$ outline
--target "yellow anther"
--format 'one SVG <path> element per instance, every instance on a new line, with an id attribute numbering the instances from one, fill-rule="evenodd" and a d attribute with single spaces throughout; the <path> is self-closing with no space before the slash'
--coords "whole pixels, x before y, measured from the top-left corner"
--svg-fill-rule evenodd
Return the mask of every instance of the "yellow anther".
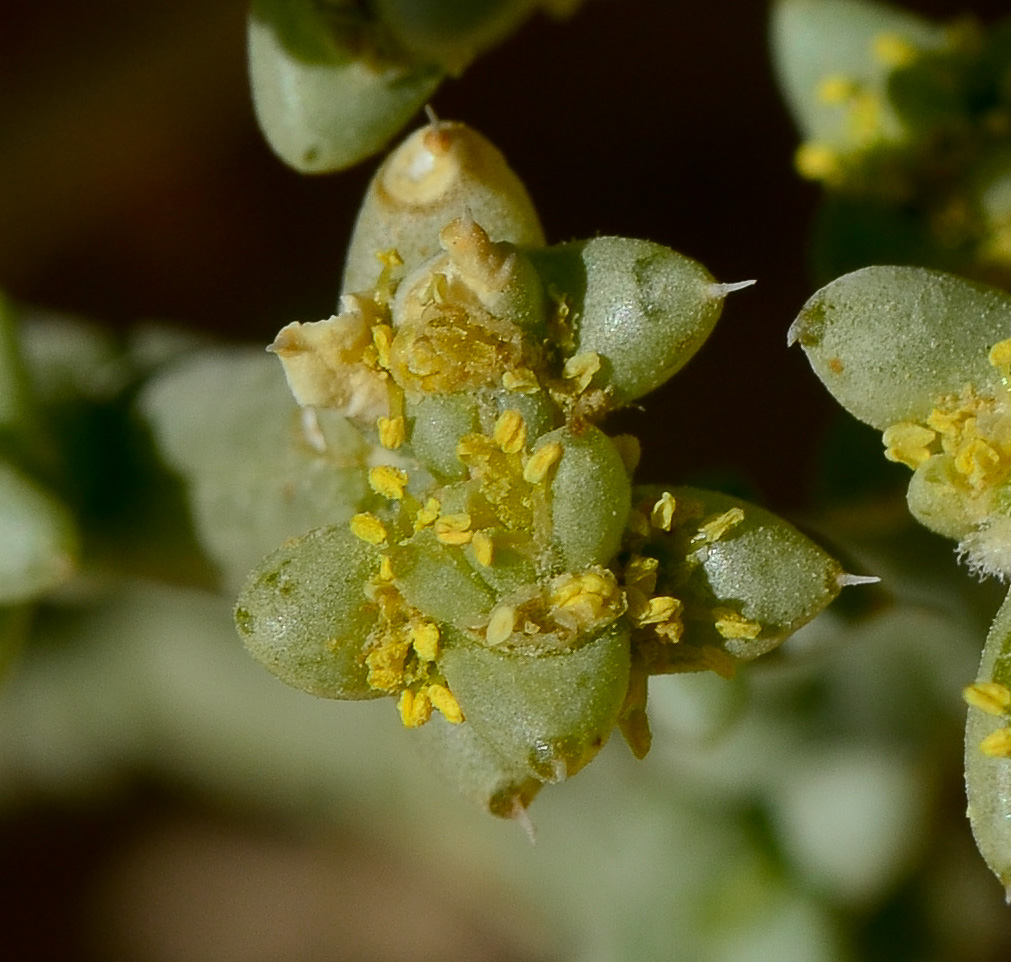
<path id="1" fill-rule="evenodd" d="M 473 535 L 471 528 L 471 516 L 467 513 L 440 516 L 434 523 L 436 539 L 447 545 L 462 545 L 470 542 Z"/>
<path id="2" fill-rule="evenodd" d="M 489 567 L 493 564 L 494 556 L 494 551 L 493 538 L 485 531 L 479 530 L 474 532 L 471 543 L 474 550 L 476 559 L 481 566 Z"/>
<path id="3" fill-rule="evenodd" d="M 569 573 L 558 576 L 549 585 L 548 601 L 551 606 L 551 616 L 559 624 L 578 630 L 606 618 L 617 617 L 625 608 L 625 598 L 612 572 L 608 569 L 596 567 L 577 574 Z"/>
<path id="4" fill-rule="evenodd" d="M 485 435 L 476 433 L 462 435 L 457 444 L 456 452 L 459 459 L 465 464 L 472 466 L 481 461 L 485 460 L 497 451 L 495 443 L 492 439 Z"/>
<path id="5" fill-rule="evenodd" d="M 354 515 L 350 521 L 350 527 L 353 534 L 360 539 L 370 544 L 377 545 L 387 540 L 387 530 L 382 521 L 374 515 L 366 512 Z"/>
<path id="6" fill-rule="evenodd" d="M 404 418 L 400 416 L 394 417 L 379 417 L 377 423 L 379 441 L 382 446 L 388 449 L 397 449 L 402 445 L 406 437 L 406 427 Z"/>
<path id="7" fill-rule="evenodd" d="M 738 613 L 728 609 L 713 609 L 715 629 L 726 640 L 754 640 L 762 632 L 760 623 L 746 618 Z"/>
<path id="8" fill-rule="evenodd" d="M 988 355 L 989 362 L 1000 373 L 1002 377 L 1007 378 L 1011 375 L 1011 339 L 1006 339 L 994 345 L 991 349 Z"/>
<path id="9" fill-rule="evenodd" d="M 612 442 L 617 449 L 628 474 L 633 475 L 637 469 L 641 456 L 641 445 L 639 441 L 634 435 L 626 434 L 620 434 L 612 437 Z"/>
<path id="10" fill-rule="evenodd" d="M 388 555 L 382 555 L 378 576 L 380 581 L 388 583 L 394 581 L 394 575 L 391 561 Z"/>
<path id="11" fill-rule="evenodd" d="M 534 372 L 527 368 L 517 367 L 504 372 L 502 376 L 502 384 L 505 389 L 519 393 L 535 393 L 541 388 Z"/>
<path id="12" fill-rule="evenodd" d="M 885 446 L 885 457 L 892 461 L 905 464 L 914 469 L 927 460 L 931 455 L 929 448 L 936 438 L 935 431 L 916 423 L 902 421 L 889 426 L 883 433 L 882 439 Z"/>
<path id="13" fill-rule="evenodd" d="M 999 470 L 1001 463 L 1001 458 L 998 452 L 989 444 L 977 437 L 969 440 L 961 446 L 954 459 L 954 465 L 957 471 L 964 476 L 972 487 L 980 487 Z"/>
<path id="14" fill-rule="evenodd" d="M 745 516 L 743 510 L 737 506 L 724 512 L 712 520 L 700 526 L 698 533 L 691 541 L 703 540 L 707 543 L 713 543 L 721 539 L 724 535 L 743 521 Z"/>
<path id="15" fill-rule="evenodd" d="M 395 248 L 391 248 L 386 250 L 377 252 L 376 256 L 382 267 L 392 269 L 403 266 L 404 260 Z"/>
<path id="16" fill-rule="evenodd" d="M 404 683 L 404 664 L 409 648 L 407 641 L 398 637 L 387 641 L 368 653 L 365 660 L 368 670 L 368 684 L 374 689 L 393 693 L 402 688 Z"/>
<path id="17" fill-rule="evenodd" d="M 993 732 L 982 740 L 979 747 L 983 754 L 990 757 L 1011 758 L 1011 728 L 1002 728 Z"/>
<path id="18" fill-rule="evenodd" d="M 655 591 L 659 561 L 655 558 L 644 556 L 634 556 L 625 567 L 625 582 L 627 586 L 634 587 L 646 594 L 650 595 Z"/>
<path id="19" fill-rule="evenodd" d="M 963 688 L 963 698 L 967 704 L 989 714 L 997 716 L 1009 714 L 1008 710 L 1011 706 L 1011 689 L 1002 684 L 994 682 L 978 682 Z"/>
<path id="20" fill-rule="evenodd" d="M 652 527 L 664 531 L 670 531 L 672 527 L 676 505 L 675 497 L 669 492 L 664 492 L 652 507 L 650 521 Z"/>
<path id="21" fill-rule="evenodd" d="M 654 626 L 655 633 L 670 643 L 676 643 L 681 639 L 684 629 L 683 625 L 678 617 L 673 617 L 668 620 Z"/>
<path id="22" fill-rule="evenodd" d="M 379 465 L 370 470 L 368 476 L 368 482 L 373 491 L 382 496 L 394 500 L 401 500 L 405 494 L 408 478 L 407 472 L 389 465 Z"/>
<path id="23" fill-rule="evenodd" d="M 652 624 L 656 625 L 670 621 L 680 615 L 683 605 L 678 599 L 670 596 L 656 596 L 650 598 L 644 611 L 638 614 L 636 620 L 639 625 L 645 625 Z"/>
<path id="24" fill-rule="evenodd" d="M 514 607 L 510 605 L 499 605 L 492 611 L 486 631 L 486 640 L 489 645 L 496 646 L 500 645 L 507 641 L 515 629 L 516 619 L 516 612 Z"/>
<path id="25" fill-rule="evenodd" d="M 429 721 L 433 708 L 433 703 L 428 693 L 424 691 L 414 692 L 406 688 L 401 694 L 398 703 L 398 709 L 403 725 L 408 728 L 417 728 Z"/>
<path id="26" fill-rule="evenodd" d="M 390 365 L 390 351 L 394 337 L 393 329 L 390 325 L 383 323 L 372 326 L 372 337 L 377 359 L 380 366 L 388 369 Z"/>
<path id="27" fill-rule="evenodd" d="M 919 57 L 919 50 L 909 41 L 900 35 L 895 33 L 886 32 L 876 35 L 872 41 L 872 54 L 877 61 L 884 66 L 895 68 L 907 67 Z"/>
<path id="28" fill-rule="evenodd" d="M 441 509 L 441 505 L 437 498 L 431 497 L 426 501 L 424 506 L 419 509 L 414 522 L 414 528 L 415 532 L 419 531 L 433 524 L 438 517 Z"/>
<path id="29" fill-rule="evenodd" d="M 449 723 L 458 724 L 465 720 L 462 710 L 457 700 L 448 687 L 438 683 L 433 683 L 428 686 L 425 691 L 432 705 L 442 713 Z"/>
<path id="30" fill-rule="evenodd" d="M 797 173 L 806 179 L 836 183 L 842 180 L 844 172 L 844 167 L 839 152 L 834 148 L 826 144 L 811 141 L 801 144 L 795 153 L 794 164 Z"/>
<path id="31" fill-rule="evenodd" d="M 508 409 L 499 416 L 495 424 L 492 436 L 495 442 L 504 453 L 509 454 L 519 453 L 525 447 L 527 434 L 525 422 L 520 412 L 513 409 Z"/>
<path id="32" fill-rule="evenodd" d="M 557 441 L 550 441 L 540 446 L 531 456 L 524 467 L 523 478 L 528 484 L 538 484 L 546 478 L 549 472 L 562 456 L 563 450 L 562 444 Z"/>
<path id="33" fill-rule="evenodd" d="M 600 370 L 601 364 L 599 355 L 593 351 L 577 354 L 567 359 L 563 367 L 563 375 L 565 379 L 573 381 L 577 392 L 582 392 L 588 387 L 594 376 Z"/>
<path id="34" fill-rule="evenodd" d="M 851 78 L 837 74 L 833 74 L 824 77 L 818 82 L 815 93 L 818 100 L 827 105 L 833 106 L 843 104 L 853 96 L 859 88 Z"/>

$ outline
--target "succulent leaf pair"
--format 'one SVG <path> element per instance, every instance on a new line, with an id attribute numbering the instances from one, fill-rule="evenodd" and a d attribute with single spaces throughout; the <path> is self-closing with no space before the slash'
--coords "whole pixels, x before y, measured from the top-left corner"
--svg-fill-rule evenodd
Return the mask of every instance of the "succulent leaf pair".
<path id="1" fill-rule="evenodd" d="M 707 670 L 730 676 L 737 665 L 774 648 L 833 599 L 847 579 L 835 561 L 784 521 L 750 504 L 706 491 L 632 485 L 639 445 L 630 437 L 610 437 L 597 425 L 607 413 L 645 395 L 677 371 L 705 341 L 734 285 L 717 284 L 700 264 L 654 243 L 608 236 L 546 248 L 534 208 L 521 184 L 492 145 L 461 124 L 436 123 L 413 134 L 382 164 L 366 195 L 349 251 L 339 314 L 321 322 L 285 326 L 273 344 L 294 395 L 305 411 L 344 415 L 373 443 L 367 474 L 369 491 L 351 520 L 309 532 L 278 547 L 249 577 L 236 605 L 236 623 L 251 653 L 284 681 L 319 696 L 345 698 L 396 697 L 400 716 L 452 781 L 496 815 L 520 817 L 541 785 L 564 780 L 589 762 L 617 726 L 640 758 L 650 747 L 645 695 L 650 674 Z"/>

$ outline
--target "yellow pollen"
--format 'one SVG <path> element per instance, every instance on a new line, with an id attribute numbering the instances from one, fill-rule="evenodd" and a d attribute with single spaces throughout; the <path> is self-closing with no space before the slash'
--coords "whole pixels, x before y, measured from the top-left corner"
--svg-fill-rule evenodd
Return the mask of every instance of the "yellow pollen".
<path id="1" fill-rule="evenodd" d="M 515 629 L 516 615 L 515 609 L 509 605 L 500 605 L 495 608 L 490 617 L 486 633 L 486 640 L 489 645 L 496 646 L 500 645 L 507 641 Z"/>
<path id="2" fill-rule="evenodd" d="M 406 430 L 405 419 L 401 416 L 394 417 L 378 417 L 377 426 L 380 444 L 384 447 L 391 450 L 399 448 L 403 443 L 406 437 Z"/>
<path id="3" fill-rule="evenodd" d="M 408 728 L 417 728 L 429 721 L 433 708 L 433 704 L 428 694 L 424 691 L 414 692 L 406 688 L 401 694 L 397 705 L 403 725 Z"/>
<path id="4" fill-rule="evenodd" d="M 1011 375 L 1011 339 L 1007 339 L 996 344 L 992 347 L 988 355 L 989 362 L 1000 373 L 1002 377 L 1007 378 Z"/>
<path id="5" fill-rule="evenodd" d="M 485 567 L 491 567 L 494 559 L 494 549 L 492 537 L 485 531 L 480 530 L 474 532 L 471 542 L 474 550 L 476 559 L 481 566 Z"/>
<path id="6" fill-rule="evenodd" d="M 439 517 L 435 522 L 435 534 L 438 541 L 450 545 L 462 545 L 471 542 L 473 534 L 471 528 L 471 517 L 467 512 Z"/>
<path id="7" fill-rule="evenodd" d="M 885 456 L 888 460 L 905 464 L 914 469 L 926 461 L 931 455 L 929 448 L 936 438 L 935 432 L 931 429 L 915 423 L 902 421 L 889 426 L 883 433 L 882 439 L 885 446 Z"/>
<path id="8" fill-rule="evenodd" d="M 595 352 L 585 352 L 572 356 L 566 360 L 563 369 L 563 375 L 565 379 L 573 381 L 577 392 L 582 392 L 588 387 L 594 376 L 600 370 L 601 364 L 599 355 Z"/>
<path id="9" fill-rule="evenodd" d="M 382 521 L 374 515 L 366 512 L 354 515 L 350 521 L 350 527 L 353 534 L 360 539 L 370 544 L 377 545 L 387 540 L 387 530 Z"/>
<path id="10" fill-rule="evenodd" d="M 954 458 L 954 465 L 957 471 L 964 476 L 973 487 L 980 487 L 997 472 L 1001 464 L 1001 458 L 997 451 L 983 440 L 975 438 L 964 443 Z"/>
<path id="11" fill-rule="evenodd" d="M 525 447 L 527 434 L 524 420 L 519 411 L 510 409 L 503 412 L 497 420 L 493 430 L 493 438 L 495 442 L 504 453 L 509 454 L 519 453 Z"/>
<path id="12" fill-rule="evenodd" d="M 919 52 L 913 44 L 899 34 L 887 32 L 876 35 L 872 41 L 872 53 L 875 59 L 883 66 L 894 68 L 900 68 L 908 66 L 918 58 Z"/>
<path id="13" fill-rule="evenodd" d="M 428 662 L 434 661 L 438 654 L 440 646 L 440 632 L 437 624 L 430 621 L 421 621 L 412 625 L 409 631 L 409 636 L 414 649 L 422 660 Z"/>
<path id="14" fill-rule="evenodd" d="M 714 622 L 717 632 L 726 640 L 754 640 L 762 632 L 760 623 L 747 619 L 741 615 L 729 609 L 714 609 L 713 614 L 715 618 Z"/>
<path id="15" fill-rule="evenodd" d="M 365 660 L 368 670 L 368 684 L 374 689 L 392 693 L 402 688 L 404 684 L 404 665 L 408 652 L 408 642 L 398 636 L 386 640 L 378 647 L 369 652 Z"/>
<path id="16" fill-rule="evenodd" d="M 683 606 L 679 600 L 670 596 L 657 596 L 650 598 L 644 611 L 639 614 L 636 620 L 639 625 L 660 624 L 679 616 Z"/>
<path id="17" fill-rule="evenodd" d="M 994 682 L 978 682 L 963 689 L 963 698 L 967 704 L 989 714 L 997 716 L 1009 714 L 1008 710 L 1011 705 L 1011 689 L 1002 684 Z"/>
<path id="18" fill-rule="evenodd" d="M 675 497 L 669 492 L 664 492 L 651 510 L 650 521 L 652 527 L 664 531 L 671 531 L 676 505 Z"/>
<path id="19" fill-rule="evenodd" d="M 519 367 L 504 372 L 502 376 L 502 384 L 505 389 L 519 393 L 535 393 L 541 388 L 535 374 L 529 368 Z"/>
<path id="20" fill-rule="evenodd" d="M 983 754 L 989 757 L 1011 758 L 1011 728 L 1002 728 L 993 732 L 982 740 L 979 747 Z"/>
<path id="21" fill-rule="evenodd" d="M 721 539 L 725 534 L 744 520 L 744 511 L 737 506 L 728 510 L 709 522 L 700 526 L 698 534 L 692 539 L 693 543 L 701 539 L 707 543 L 713 543 Z"/>
<path id="22" fill-rule="evenodd" d="M 824 76 L 817 85 L 815 93 L 818 100 L 827 105 L 833 106 L 843 104 L 855 94 L 858 88 L 855 82 L 850 78 L 837 74 Z"/>
<path id="23" fill-rule="evenodd" d="M 383 582 L 392 582 L 394 579 L 394 575 L 390 558 L 386 555 L 383 555 L 381 559 L 379 573 L 379 579 Z"/>
<path id="24" fill-rule="evenodd" d="M 523 478 L 528 484 L 538 484 L 544 480 L 553 466 L 559 461 L 563 452 L 563 445 L 557 441 L 550 441 L 539 447 L 531 456 L 524 467 Z"/>
<path id="25" fill-rule="evenodd" d="M 388 369 L 390 365 L 390 349 L 392 345 L 394 337 L 393 330 L 389 324 L 377 324 L 372 327 L 372 337 L 379 365 L 384 368 Z"/>
<path id="26" fill-rule="evenodd" d="M 382 496 L 394 500 L 399 500 L 403 498 L 405 493 L 408 479 L 407 472 L 388 465 L 379 465 L 370 470 L 368 476 L 368 482 L 373 491 Z"/>
<path id="27" fill-rule="evenodd" d="M 665 640 L 671 643 L 675 643 L 679 641 L 683 633 L 684 628 L 679 618 L 675 616 L 654 626 L 655 633 Z"/>
<path id="28" fill-rule="evenodd" d="M 457 700 L 448 687 L 438 683 L 433 683 L 427 687 L 425 691 L 433 706 L 443 714 L 447 721 L 453 724 L 459 724 L 465 720 L 463 713 Z"/>
<path id="29" fill-rule="evenodd" d="M 441 505 L 437 498 L 430 497 L 422 508 L 420 508 L 414 522 L 414 531 L 416 532 L 433 524 L 438 517 L 441 509 Z"/>
<path id="30" fill-rule="evenodd" d="M 795 168 L 799 175 L 806 179 L 836 183 L 841 180 L 844 172 L 842 161 L 839 153 L 835 148 L 823 143 L 811 141 L 800 145 L 795 154 L 794 161 Z"/>

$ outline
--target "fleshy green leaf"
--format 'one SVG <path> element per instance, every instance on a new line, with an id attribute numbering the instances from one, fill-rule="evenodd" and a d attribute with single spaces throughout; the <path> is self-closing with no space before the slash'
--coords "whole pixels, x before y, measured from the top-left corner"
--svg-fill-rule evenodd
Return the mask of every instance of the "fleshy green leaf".
<path id="1" fill-rule="evenodd" d="M 287 542 L 269 555 L 252 571 L 239 595 L 235 611 L 236 626 L 251 654 L 274 674 L 292 686 L 322 697 L 353 699 L 369 698 L 384 694 L 369 687 L 363 649 L 377 614 L 376 606 L 368 603 L 364 591 L 366 582 L 379 568 L 380 554 L 353 535 L 346 524 L 317 530 Z"/>
<path id="2" fill-rule="evenodd" d="M 789 343 L 799 342 L 825 386 L 853 415 L 881 430 L 902 419 L 925 420 L 941 395 L 956 394 L 969 385 L 992 394 L 1000 386 L 999 374 L 987 359 L 991 346 L 1011 335 L 1011 297 L 1002 291 L 940 272 L 912 267 L 885 266 L 864 268 L 833 281 L 809 298 L 788 333 Z"/>

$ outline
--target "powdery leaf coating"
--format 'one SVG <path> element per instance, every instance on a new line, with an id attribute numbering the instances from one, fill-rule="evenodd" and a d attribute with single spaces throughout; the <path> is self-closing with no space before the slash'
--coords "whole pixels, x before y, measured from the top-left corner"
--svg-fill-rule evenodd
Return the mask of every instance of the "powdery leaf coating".
<path id="1" fill-rule="evenodd" d="M 620 619 L 581 647 L 555 654 L 536 655 L 494 650 L 449 636 L 441 664 L 449 684 L 460 704 L 469 725 L 499 752 L 510 768 L 516 768 L 543 782 L 558 782 L 574 774 L 598 752 L 614 727 L 628 688 L 630 658 L 627 623 Z"/>
<path id="2" fill-rule="evenodd" d="M 364 593 L 365 582 L 379 569 L 379 555 L 352 534 L 346 524 L 317 530 L 287 542 L 269 555 L 252 571 L 239 594 L 235 611 L 235 623 L 248 650 L 261 664 L 286 683 L 314 695 L 331 698 L 356 699 L 377 697 L 384 693 L 369 687 L 362 651 L 376 616 L 376 607 L 367 603 Z"/>
<path id="3" fill-rule="evenodd" d="M 387 157 L 373 178 L 363 200 L 349 246 L 341 292 L 350 293 L 374 287 L 379 273 L 378 253 L 396 249 L 407 273 L 440 252 L 439 234 L 448 223 L 467 214 L 488 233 L 492 241 L 508 241 L 519 246 L 543 246 L 544 237 L 537 213 L 524 186 L 495 146 L 475 131 L 459 123 L 442 122 L 416 130 Z"/>
<path id="4" fill-rule="evenodd" d="M 354 50 L 349 40 L 336 37 L 315 3 L 308 0 L 256 0 L 248 20 L 249 69 L 253 99 L 258 121 L 270 146 L 281 159 L 301 173 L 320 173 L 347 168 L 381 149 L 428 100 L 443 77 L 437 67 L 382 62 L 378 52 L 371 59 Z"/>
<path id="5" fill-rule="evenodd" d="M 60 585 L 73 573 L 78 549 L 76 529 L 69 510 L 10 464 L 0 460 L 0 605 L 13 605 L 29 601 Z"/>
<path id="6" fill-rule="evenodd" d="M 302 412 L 292 399 L 277 361 L 262 351 L 224 350 L 205 351 L 174 365 L 152 380 L 139 397 L 139 410 L 150 425 L 159 451 L 168 465 L 185 479 L 197 537 L 219 569 L 226 586 L 238 587 L 254 564 L 284 539 L 349 517 L 365 492 L 364 471 L 365 446 L 356 430 L 333 412 Z"/>
<path id="7" fill-rule="evenodd" d="M 894 67 L 887 59 L 873 56 L 876 38 L 892 37 L 921 49 L 935 49 L 944 42 L 943 29 L 899 8 L 865 0 L 779 0 L 773 7 L 771 26 L 773 58 L 780 85 L 796 122 L 807 140 L 844 147 L 851 144 L 854 134 L 848 114 L 819 94 L 824 80 L 837 77 L 877 96 L 879 105 L 877 120 L 880 134 L 893 138 L 901 134 L 903 125 L 885 96 L 887 80 Z"/>
<path id="8" fill-rule="evenodd" d="M 981 750 L 980 743 L 988 736 L 1007 727 L 1008 717 L 970 707 L 967 716 L 965 754 L 965 774 L 968 803 L 967 812 L 978 849 L 1007 892 L 1008 901 L 1011 902 L 1011 757 L 991 757 Z M 994 682 L 1004 686 L 1011 686 L 1011 593 L 995 618 L 987 637 L 977 678 L 978 682 Z"/>
<path id="9" fill-rule="evenodd" d="M 970 385 L 982 392 L 993 393 L 1000 387 L 999 375 L 987 359 L 990 347 L 1011 335 L 1011 297 L 999 290 L 937 271 L 914 267 L 876 266 L 844 275 L 815 293 L 804 306 L 788 332 L 788 343 L 799 342 L 824 385 L 854 416 L 881 430 L 900 420 L 925 420 L 942 394 L 957 394 Z"/>
<path id="10" fill-rule="evenodd" d="M 578 433 L 567 427 L 543 435 L 535 446 L 533 454 L 554 443 L 561 443 L 562 449 L 551 483 L 551 503 L 553 538 L 563 569 L 577 571 L 595 564 L 606 565 L 614 558 L 619 548 L 631 505 L 631 484 L 620 454 L 613 441 L 597 428 L 588 425 Z"/>
<path id="11" fill-rule="evenodd" d="M 595 382 L 611 388 L 618 406 L 628 403 L 660 386 L 682 367 L 703 344 L 720 316 L 725 289 L 715 283 L 708 271 L 697 262 L 660 245 L 647 241 L 615 237 L 602 237 L 529 252 L 547 287 L 564 293 L 575 322 L 575 355 L 594 352 L 601 357 L 602 369 Z"/>

